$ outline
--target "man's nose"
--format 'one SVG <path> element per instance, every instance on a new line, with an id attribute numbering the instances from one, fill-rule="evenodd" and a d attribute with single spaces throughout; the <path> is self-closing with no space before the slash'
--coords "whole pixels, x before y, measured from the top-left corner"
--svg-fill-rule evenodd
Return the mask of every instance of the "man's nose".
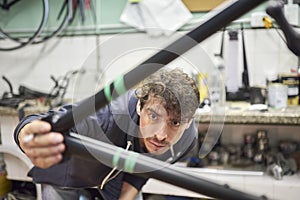
<path id="1" fill-rule="evenodd" d="M 156 130 L 156 134 L 155 134 L 157 139 L 160 141 L 161 141 L 167 138 L 167 132 L 168 126 L 166 122 L 162 122 L 158 130 Z"/>

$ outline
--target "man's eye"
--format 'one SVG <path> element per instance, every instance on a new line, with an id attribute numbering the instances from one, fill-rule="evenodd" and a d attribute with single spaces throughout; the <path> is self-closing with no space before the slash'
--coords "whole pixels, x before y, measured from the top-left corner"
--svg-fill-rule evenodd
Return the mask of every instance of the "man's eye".
<path id="1" fill-rule="evenodd" d="M 150 119 L 155 120 L 159 117 L 154 113 L 150 113 L 149 116 Z"/>
<path id="2" fill-rule="evenodd" d="M 171 125 L 175 127 L 178 127 L 182 124 L 178 121 L 171 121 Z"/>

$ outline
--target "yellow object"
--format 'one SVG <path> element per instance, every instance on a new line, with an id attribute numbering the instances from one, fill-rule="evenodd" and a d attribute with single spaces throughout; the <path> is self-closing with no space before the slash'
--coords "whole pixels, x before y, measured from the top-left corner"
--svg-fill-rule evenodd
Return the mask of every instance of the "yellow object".
<path id="1" fill-rule="evenodd" d="M 12 186 L 12 182 L 6 178 L 6 173 L 4 172 L 0 172 L 0 198 L 4 196 L 11 190 Z"/>
<path id="2" fill-rule="evenodd" d="M 300 90 L 299 92 L 300 77 L 292 74 L 282 74 L 284 75 L 279 75 L 280 79 L 281 79 L 283 84 L 288 86 L 288 105 L 299 105 L 299 96 Z"/>
<path id="3" fill-rule="evenodd" d="M 298 105 L 299 103 L 299 96 L 295 97 L 288 98 L 288 105 Z"/>
<path id="4" fill-rule="evenodd" d="M 209 98 L 208 81 L 208 74 L 206 73 L 198 73 L 197 78 L 198 84 L 200 95 L 200 102 L 203 102 L 203 100 Z"/>
<path id="5" fill-rule="evenodd" d="M 269 17 L 265 16 L 263 18 L 264 27 L 267 29 L 271 28 L 273 25 L 272 21 Z"/>
<path id="6" fill-rule="evenodd" d="M 140 0 L 127 0 L 131 3 L 140 3 L 142 1 Z"/>

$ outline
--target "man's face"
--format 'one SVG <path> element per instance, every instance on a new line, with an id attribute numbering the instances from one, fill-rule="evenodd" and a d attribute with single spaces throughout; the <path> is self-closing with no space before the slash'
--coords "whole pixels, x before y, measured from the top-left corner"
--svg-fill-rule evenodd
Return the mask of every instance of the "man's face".
<path id="1" fill-rule="evenodd" d="M 175 144 L 182 136 L 184 131 L 188 128 L 190 123 L 186 122 L 181 124 L 180 120 L 176 119 L 168 114 L 166 110 L 159 100 L 152 97 L 146 104 L 145 103 L 141 111 L 138 103 L 137 107 L 138 113 L 140 116 L 140 125 L 141 141 L 147 149 L 149 153 L 156 154 L 163 154 L 169 149 L 171 145 Z"/>

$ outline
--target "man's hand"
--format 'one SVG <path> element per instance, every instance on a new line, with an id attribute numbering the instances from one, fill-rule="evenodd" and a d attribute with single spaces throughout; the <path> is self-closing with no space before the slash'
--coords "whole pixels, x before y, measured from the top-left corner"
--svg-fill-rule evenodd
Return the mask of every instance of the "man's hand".
<path id="1" fill-rule="evenodd" d="M 63 142 L 64 138 L 62 134 L 57 132 L 51 132 L 51 127 L 49 123 L 44 121 L 36 120 L 28 124 L 23 127 L 20 132 L 18 138 L 20 146 L 25 153 L 30 159 L 33 164 L 38 167 L 43 168 L 47 168 L 52 166 L 58 163 L 62 160 L 63 156 L 62 154 L 65 150 L 65 146 Z"/>

